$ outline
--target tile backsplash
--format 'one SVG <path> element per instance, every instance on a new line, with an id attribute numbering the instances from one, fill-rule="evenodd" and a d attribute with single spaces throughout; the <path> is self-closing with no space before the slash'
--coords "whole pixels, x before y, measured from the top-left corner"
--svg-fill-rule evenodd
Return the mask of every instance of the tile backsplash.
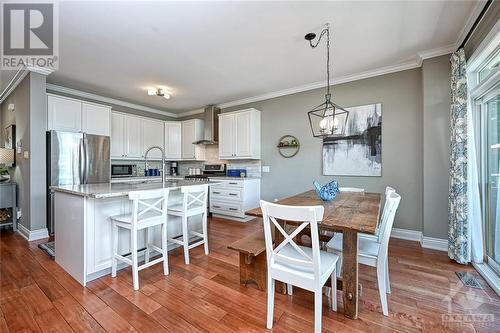
<path id="1" fill-rule="evenodd" d="M 207 145 L 205 148 L 205 161 L 178 161 L 178 171 L 179 175 L 189 175 L 189 168 L 202 168 L 204 164 L 226 164 L 228 169 L 246 169 L 247 177 L 261 177 L 261 160 L 220 160 L 218 157 L 218 145 Z M 144 161 L 130 160 L 112 160 L 112 164 L 135 164 L 137 167 L 137 172 L 138 176 L 144 175 L 144 171 L 145 165 Z M 161 162 L 157 161 L 149 161 L 148 164 L 153 168 L 157 168 L 161 169 Z M 168 175 L 170 171 L 170 162 L 166 162 L 166 171 Z"/>

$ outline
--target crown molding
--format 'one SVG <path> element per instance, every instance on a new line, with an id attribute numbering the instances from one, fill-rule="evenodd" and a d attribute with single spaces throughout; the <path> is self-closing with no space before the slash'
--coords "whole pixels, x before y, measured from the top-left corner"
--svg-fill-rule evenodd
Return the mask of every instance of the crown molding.
<path id="1" fill-rule="evenodd" d="M 432 58 L 437 57 L 455 52 L 457 45 L 455 44 L 449 44 L 449 45 L 434 49 L 421 52 L 417 53 L 417 62 L 419 62 L 419 68 L 424 60 Z"/>
<path id="2" fill-rule="evenodd" d="M 26 68 L 28 71 L 44 75 L 46 75 L 46 76 L 54 72 L 54 69 L 50 69 L 45 67 L 41 67 L 37 66 L 27 65 Z"/>
<path id="3" fill-rule="evenodd" d="M 28 74 L 29 72 L 30 71 L 24 68 L 20 68 L 14 75 L 12 79 L 9 82 L 4 89 L 0 94 L 0 103 L 2 103 L 12 92 L 21 82 Z"/>
<path id="4" fill-rule="evenodd" d="M 57 92 L 77 97 L 86 98 L 104 103 L 112 104 L 134 109 L 143 111 L 151 113 L 159 114 L 170 117 L 175 118 L 179 118 L 181 114 L 176 114 L 141 105 L 103 96 L 74 89 L 61 86 L 53 84 L 47 83 L 46 89 L 52 92 Z"/>
<path id="5" fill-rule="evenodd" d="M 204 109 L 202 108 L 198 109 L 197 109 L 180 113 L 178 115 L 179 118 L 185 117 L 198 114 L 204 113 Z"/>

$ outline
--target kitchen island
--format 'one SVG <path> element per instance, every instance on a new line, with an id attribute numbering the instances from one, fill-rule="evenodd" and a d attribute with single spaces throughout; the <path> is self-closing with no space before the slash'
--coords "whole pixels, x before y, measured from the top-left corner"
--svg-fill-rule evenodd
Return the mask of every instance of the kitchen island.
<path id="1" fill-rule="evenodd" d="M 77 185 L 57 186 L 50 187 L 54 194 L 55 248 L 55 261 L 80 283 L 85 286 L 87 282 L 111 273 L 112 251 L 112 229 L 111 216 L 130 213 L 130 202 L 128 198 L 129 191 L 152 190 L 162 188 L 162 182 L 137 182 L 135 183 L 112 183 Z M 170 188 L 169 205 L 182 202 L 181 187 L 205 184 L 218 184 L 214 181 L 166 180 L 165 188 Z M 168 237 L 176 237 L 182 234 L 181 222 L 179 217 L 169 216 L 168 223 Z M 119 253 L 123 255 L 130 252 L 130 234 L 125 230 L 120 230 L 118 249 Z M 201 230 L 201 216 L 189 218 L 189 230 Z M 159 246 L 161 238 L 159 226 L 150 230 L 150 237 L 155 245 Z M 138 248 L 142 250 L 145 246 L 145 237 L 144 230 L 139 233 Z M 177 247 L 173 243 L 169 248 Z M 119 269 L 125 267 L 119 265 Z M 140 253 L 140 257 L 144 254 Z"/>

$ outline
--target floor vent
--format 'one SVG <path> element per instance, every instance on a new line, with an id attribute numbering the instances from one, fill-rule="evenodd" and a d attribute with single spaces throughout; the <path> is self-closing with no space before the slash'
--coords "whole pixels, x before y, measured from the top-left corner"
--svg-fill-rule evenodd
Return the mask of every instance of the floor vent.
<path id="1" fill-rule="evenodd" d="M 479 282 L 473 274 L 466 272 L 456 272 L 456 274 L 465 286 L 479 289 L 483 289 L 483 288 Z"/>
<path id="2" fill-rule="evenodd" d="M 42 243 L 44 244 L 39 244 L 38 247 L 49 256 L 53 259 L 55 258 L 55 243 L 53 240 L 52 242 Z"/>

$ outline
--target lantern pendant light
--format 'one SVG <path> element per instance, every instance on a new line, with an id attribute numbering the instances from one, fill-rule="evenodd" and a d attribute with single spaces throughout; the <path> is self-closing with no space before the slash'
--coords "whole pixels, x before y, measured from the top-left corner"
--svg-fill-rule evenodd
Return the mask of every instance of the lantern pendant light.
<path id="1" fill-rule="evenodd" d="M 326 69 L 327 75 L 325 101 L 310 111 L 308 113 L 309 120 L 312 132 L 314 137 L 339 137 L 344 136 L 348 118 L 349 112 L 331 101 L 330 84 L 330 25 L 327 23 L 317 39 L 316 43 L 311 42 L 316 38 L 316 33 L 309 33 L 305 35 L 305 39 L 308 40 L 311 48 L 316 48 L 319 44 L 323 36 L 326 35 Z"/>

